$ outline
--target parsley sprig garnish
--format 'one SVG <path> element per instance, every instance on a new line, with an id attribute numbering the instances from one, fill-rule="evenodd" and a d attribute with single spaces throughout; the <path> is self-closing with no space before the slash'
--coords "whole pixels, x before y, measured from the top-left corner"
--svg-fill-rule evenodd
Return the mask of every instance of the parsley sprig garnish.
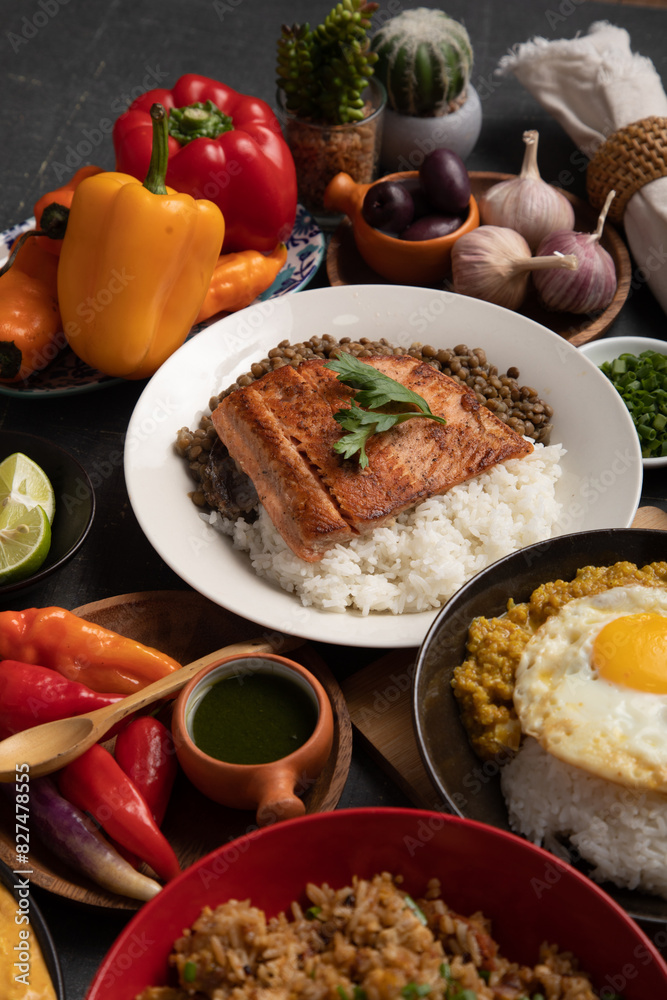
<path id="1" fill-rule="evenodd" d="M 369 463 L 365 448 L 367 442 L 375 433 L 381 433 L 402 422 L 417 417 L 427 417 L 445 425 L 445 418 L 432 413 L 428 404 L 422 397 L 401 383 L 383 374 L 373 367 L 344 352 L 340 352 L 324 366 L 337 373 L 339 380 L 357 391 L 349 407 L 337 411 L 333 418 L 348 432 L 334 444 L 334 450 L 345 458 L 351 458 L 359 452 L 359 464 L 363 470 Z M 381 408 L 390 404 L 402 404 L 417 408 L 396 412 L 385 412 Z"/>

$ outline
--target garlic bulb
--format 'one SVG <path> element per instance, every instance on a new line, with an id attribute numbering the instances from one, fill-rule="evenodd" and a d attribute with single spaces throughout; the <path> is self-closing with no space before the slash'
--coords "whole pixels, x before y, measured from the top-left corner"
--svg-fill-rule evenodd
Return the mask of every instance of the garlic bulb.
<path id="1" fill-rule="evenodd" d="M 576 257 L 559 255 L 532 257 L 529 245 L 520 234 L 510 228 L 484 225 L 460 237 L 453 246 L 451 255 L 453 291 L 497 304 L 515 310 L 521 306 L 527 294 L 531 270 L 573 268 L 577 266 Z"/>
<path id="2" fill-rule="evenodd" d="M 542 272 L 532 277 L 541 300 L 547 309 L 582 314 L 595 313 L 606 308 L 612 302 L 617 286 L 616 268 L 612 257 L 599 243 L 608 210 L 616 191 L 610 191 L 599 217 L 596 230 L 592 233 L 581 233 L 570 230 L 562 230 L 551 234 L 544 239 L 537 250 L 539 254 L 561 253 L 576 256 L 579 265 L 575 272 L 552 273 Z"/>
<path id="3" fill-rule="evenodd" d="M 560 229 L 572 229 L 575 221 L 574 210 L 569 200 L 553 186 L 542 180 L 537 164 L 538 131 L 530 130 L 523 133 L 523 140 L 526 145 L 521 172 L 517 177 L 492 185 L 479 201 L 479 207 L 482 223 L 514 229 L 524 237 L 533 252 L 547 234 Z"/>

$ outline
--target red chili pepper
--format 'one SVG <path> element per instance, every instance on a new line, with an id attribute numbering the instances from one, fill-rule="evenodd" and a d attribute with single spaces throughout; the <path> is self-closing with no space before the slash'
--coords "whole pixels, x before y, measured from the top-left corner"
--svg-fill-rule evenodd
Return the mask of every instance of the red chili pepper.
<path id="1" fill-rule="evenodd" d="M 49 721 L 82 714 L 118 702 L 124 695 L 94 692 L 84 685 L 66 678 L 56 671 L 49 668 L 8 659 L 0 660 L 0 739 L 10 735 Z"/>
<path id="2" fill-rule="evenodd" d="M 151 715 L 136 716 L 118 733 L 114 750 L 116 761 L 141 792 L 158 826 L 162 823 L 174 783 L 178 767 L 172 735 L 164 724 Z"/>
<path id="3" fill-rule="evenodd" d="M 163 879 L 168 880 L 180 873 L 179 862 L 171 846 L 155 822 L 142 795 L 108 750 L 96 743 L 81 756 L 68 764 L 58 774 L 58 782 L 61 794 L 73 804 L 93 817 L 111 838 L 127 850 L 139 856 Z"/>
<path id="4" fill-rule="evenodd" d="M 113 133 L 117 170 L 143 180 L 148 171 L 152 142 L 151 106 L 158 101 L 169 111 L 169 165 L 165 183 L 177 191 L 213 201 L 221 210 L 225 221 L 223 252 L 248 250 L 271 251 L 278 243 L 287 241 L 294 225 L 297 201 L 296 173 L 292 156 L 273 111 L 264 101 L 238 92 L 218 81 L 192 73 L 180 77 L 172 89 L 154 89 L 138 97 L 115 123 Z"/>

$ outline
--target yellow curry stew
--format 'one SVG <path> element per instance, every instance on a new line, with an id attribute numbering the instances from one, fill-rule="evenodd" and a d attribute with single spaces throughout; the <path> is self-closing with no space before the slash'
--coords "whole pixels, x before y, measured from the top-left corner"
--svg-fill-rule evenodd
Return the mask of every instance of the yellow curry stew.
<path id="1" fill-rule="evenodd" d="M 13 895 L 5 886 L 0 884 L 0 990 L 3 1000 L 58 1000 L 37 938 L 26 911 L 18 905 Z"/>
<path id="2" fill-rule="evenodd" d="M 454 669 L 452 687 L 460 707 L 463 723 L 475 751 L 482 760 L 490 760 L 500 753 L 518 750 L 521 739 L 521 727 L 513 704 L 514 676 L 525 645 L 541 625 L 571 600 L 604 592 L 613 587 L 639 585 L 667 588 L 667 562 L 655 562 L 641 568 L 628 561 L 602 567 L 588 566 L 580 569 L 571 581 L 556 580 L 544 583 L 534 591 L 527 602 L 517 604 L 510 598 L 505 614 L 496 618 L 477 617 L 469 627 L 465 661 Z"/>

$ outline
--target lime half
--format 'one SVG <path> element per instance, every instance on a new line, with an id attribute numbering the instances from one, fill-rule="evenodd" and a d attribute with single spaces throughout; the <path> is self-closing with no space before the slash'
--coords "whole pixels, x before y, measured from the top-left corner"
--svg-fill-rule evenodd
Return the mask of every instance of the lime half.
<path id="1" fill-rule="evenodd" d="M 17 505 L 14 512 L 17 516 L 11 525 L 0 528 L 0 584 L 6 584 L 26 578 L 36 572 L 42 565 L 49 551 L 51 540 L 51 530 L 48 516 L 40 505 L 29 509 L 25 506 L 20 512 Z"/>
<path id="2" fill-rule="evenodd" d="M 18 451 L 0 462 L 0 528 L 10 526 L 20 514 L 19 508 L 26 508 L 30 510 L 39 506 L 44 510 L 50 523 L 53 522 L 55 511 L 55 495 L 51 482 L 39 465 L 26 455 Z"/>

